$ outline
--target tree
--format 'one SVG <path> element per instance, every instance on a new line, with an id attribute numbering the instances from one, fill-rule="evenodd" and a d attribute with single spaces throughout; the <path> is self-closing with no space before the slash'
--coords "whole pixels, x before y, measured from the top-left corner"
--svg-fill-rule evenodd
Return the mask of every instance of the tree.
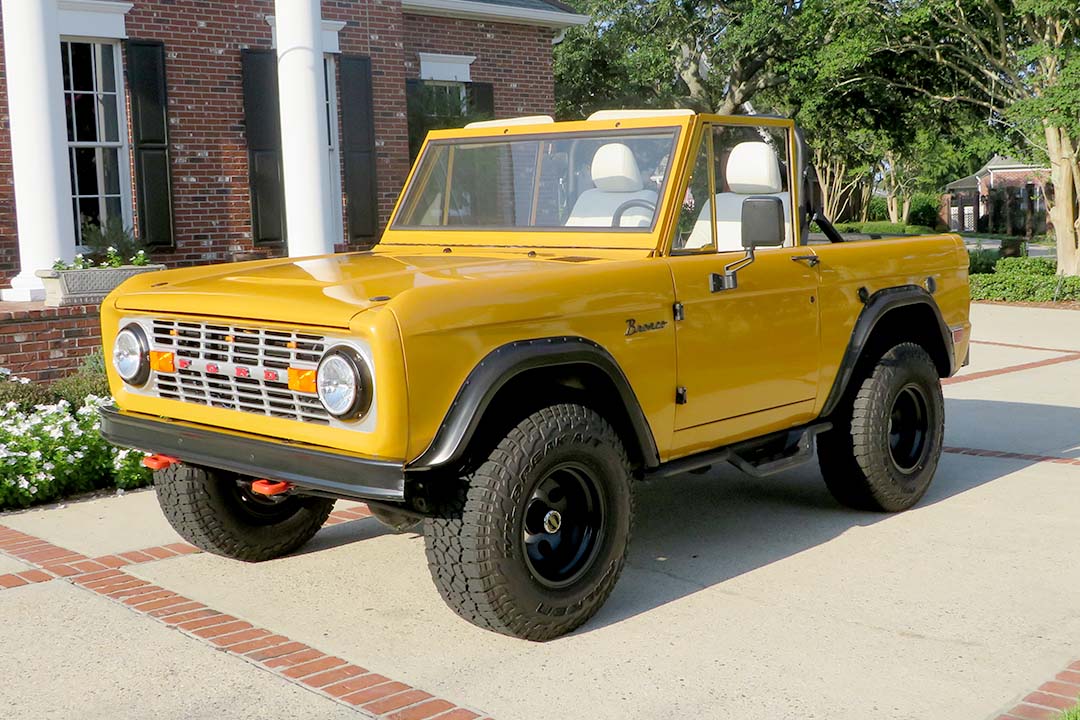
<path id="1" fill-rule="evenodd" d="M 619 104 L 620 100 L 634 97 L 641 104 L 677 104 L 701 111 L 728 114 L 736 113 L 760 91 L 786 83 L 783 65 L 824 39 L 816 31 L 816 12 L 797 0 L 579 0 L 580 9 L 593 19 L 589 25 L 571 30 L 556 50 L 555 71 L 561 117 L 581 116 L 591 109 Z"/>
<path id="2" fill-rule="evenodd" d="M 886 38 L 875 65 L 892 70 L 863 76 L 862 80 L 878 80 L 937 101 L 959 103 L 981 108 L 988 118 L 1022 139 L 1020 151 L 1049 163 L 1053 191 L 1048 213 L 1054 228 L 1059 272 L 1072 275 L 1080 274 L 1080 206 L 1080 164 L 1076 153 L 1080 145 L 1080 14 L 1074 0 L 875 0 Z"/>

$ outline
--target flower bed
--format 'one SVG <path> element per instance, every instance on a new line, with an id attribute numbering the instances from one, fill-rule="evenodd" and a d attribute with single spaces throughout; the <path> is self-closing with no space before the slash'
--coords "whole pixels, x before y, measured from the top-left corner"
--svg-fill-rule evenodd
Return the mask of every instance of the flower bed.
<path id="1" fill-rule="evenodd" d="M 85 395 L 77 405 L 62 397 L 52 402 L 37 402 L 53 397 L 49 390 L 31 384 L 25 379 L 0 371 L 0 387 L 6 400 L 0 410 L 0 510 L 22 507 L 55 500 L 73 494 L 111 487 L 130 489 L 145 486 L 151 482 L 151 472 L 140 464 L 144 453 L 115 447 L 105 441 L 99 433 L 98 408 L 110 402 L 109 398 L 91 394 Z M 56 391 L 67 395 L 72 383 Z"/>

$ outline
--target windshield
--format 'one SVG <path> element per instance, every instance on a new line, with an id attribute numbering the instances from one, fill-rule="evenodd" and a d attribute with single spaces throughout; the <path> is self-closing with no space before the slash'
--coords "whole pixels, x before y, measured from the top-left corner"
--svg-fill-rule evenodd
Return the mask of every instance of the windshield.
<path id="1" fill-rule="evenodd" d="M 420 160 L 393 225 L 393 229 L 518 230 L 598 229 L 650 233 L 657 220 L 657 207 L 668 177 L 678 129 L 642 131 L 612 131 L 512 138 L 443 140 L 429 143 Z"/>

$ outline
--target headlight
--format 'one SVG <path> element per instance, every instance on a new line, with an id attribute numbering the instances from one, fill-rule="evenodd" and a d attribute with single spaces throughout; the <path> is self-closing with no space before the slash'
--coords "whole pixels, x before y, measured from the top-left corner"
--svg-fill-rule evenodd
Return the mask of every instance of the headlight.
<path id="1" fill-rule="evenodd" d="M 113 367 L 124 381 L 129 384 L 139 386 L 144 385 L 149 376 L 150 369 L 149 362 L 148 343 L 145 333 L 138 325 L 129 324 L 118 333 L 114 342 L 112 358 Z"/>
<path id="2" fill-rule="evenodd" d="M 361 356 L 350 347 L 339 346 L 327 351 L 320 362 L 316 379 L 318 395 L 326 410 L 339 419 L 349 419 L 361 416 L 368 411 L 371 401 L 371 379 L 367 365 Z"/>

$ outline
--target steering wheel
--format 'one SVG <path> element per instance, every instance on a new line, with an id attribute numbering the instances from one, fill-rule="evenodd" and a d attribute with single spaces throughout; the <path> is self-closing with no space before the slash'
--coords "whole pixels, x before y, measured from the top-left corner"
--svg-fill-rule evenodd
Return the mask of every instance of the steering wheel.
<path id="1" fill-rule="evenodd" d="M 613 216 L 611 227 L 621 227 L 622 216 L 626 210 L 637 207 L 643 208 L 651 211 L 655 214 L 656 204 L 643 199 L 631 199 L 620 204 L 616 209 Z"/>

